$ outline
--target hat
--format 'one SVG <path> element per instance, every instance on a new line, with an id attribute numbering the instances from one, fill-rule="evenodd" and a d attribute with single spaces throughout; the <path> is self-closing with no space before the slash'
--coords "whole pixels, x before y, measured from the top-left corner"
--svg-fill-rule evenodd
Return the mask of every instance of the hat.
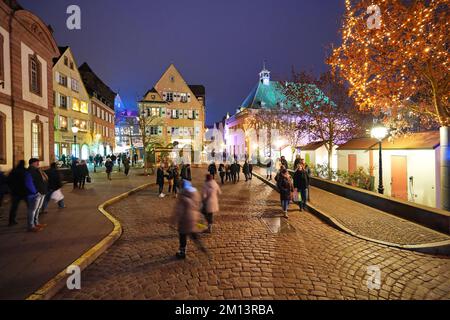
<path id="1" fill-rule="evenodd" d="M 189 192 L 196 192 L 197 190 L 197 189 L 193 187 L 191 182 L 187 180 L 183 180 L 183 189 L 187 190 Z"/>

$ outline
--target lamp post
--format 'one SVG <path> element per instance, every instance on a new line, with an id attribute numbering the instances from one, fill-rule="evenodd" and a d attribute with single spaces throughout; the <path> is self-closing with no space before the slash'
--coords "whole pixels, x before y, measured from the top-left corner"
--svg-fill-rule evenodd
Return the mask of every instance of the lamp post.
<path id="1" fill-rule="evenodd" d="M 74 156 L 77 157 L 77 134 L 79 130 L 79 128 L 75 126 L 74 125 L 71 129 L 74 135 Z"/>
<path id="2" fill-rule="evenodd" d="M 382 142 L 384 138 L 388 135 L 388 129 L 382 126 L 378 126 L 371 129 L 371 137 L 377 139 L 379 143 L 379 177 L 378 192 L 381 194 L 385 193 L 384 192 L 383 182 L 382 161 Z"/>
<path id="3" fill-rule="evenodd" d="M 95 135 L 96 142 L 97 148 L 97 152 L 94 159 L 94 173 L 96 172 L 96 168 L 97 164 L 96 160 L 97 156 L 99 153 L 99 141 L 101 137 L 102 136 L 98 133 L 96 134 Z"/>

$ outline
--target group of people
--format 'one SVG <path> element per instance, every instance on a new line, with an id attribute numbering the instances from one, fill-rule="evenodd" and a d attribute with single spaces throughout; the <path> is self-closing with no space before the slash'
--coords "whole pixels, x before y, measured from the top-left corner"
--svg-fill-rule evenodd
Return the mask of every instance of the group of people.
<path id="1" fill-rule="evenodd" d="M 156 177 L 156 182 L 159 187 L 159 197 L 162 198 L 166 196 L 163 191 L 164 191 L 165 180 L 167 179 L 168 185 L 168 194 L 172 193 L 176 198 L 178 191 L 181 187 L 182 180 L 190 181 L 192 180 L 191 169 L 190 164 L 184 164 L 178 165 L 173 163 L 168 166 L 167 170 L 165 170 L 165 166 L 162 162 L 157 170 Z"/>
<path id="2" fill-rule="evenodd" d="M 240 181 L 241 168 L 244 175 L 246 181 L 251 180 L 253 176 L 253 165 L 246 160 L 242 166 L 236 161 L 230 164 L 226 163 L 220 163 L 218 169 L 215 162 L 212 162 L 208 167 L 208 171 L 214 180 L 216 176 L 218 172 L 223 186 L 227 182 L 231 182 L 236 183 Z"/>
<path id="3" fill-rule="evenodd" d="M 280 168 L 275 178 L 277 185 L 279 191 L 282 209 L 285 217 L 288 218 L 288 208 L 291 202 L 297 202 L 299 206 L 300 211 L 305 210 L 309 195 L 308 193 L 310 180 L 310 169 L 303 159 L 302 160 L 299 156 L 294 163 L 295 170 L 293 176 L 289 173 L 287 162 L 281 164 Z M 267 179 L 271 178 L 269 173 Z"/>
<path id="4" fill-rule="evenodd" d="M 86 161 L 84 160 L 78 161 L 80 160 L 76 159 L 72 161 L 71 170 L 72 168 L 73 183 L 73 189 L 84 189 L 86 181 L 90 182 L 90 177 L 88 167 Z"/>
<path id="5" fill-rule="evenodd" d="M 57 201 L 59 209 L 65 208 L 64 197 L 61 192 L 62 182 L 58 172 L 56 163 L 52 163 L 49 169 L 45 171 L 40 168 L 40 163 L 39 159 L 31 158 L 28 163 L 28 168 L 25 167 L 25 160 L 20 160 L 7 177 L 4 173 L 0 173 L 0 208 L 4 195 L 8 192 L 11 196 L 11 204 L 9 214 L 9 226 L 13 226 L 18 224 L 16 218 L 19 205 L 22 200 L 27 204 L 27 230 L 30 232 L 38 232 L 45 228 L 47 224 L 43 224 L 39 222 L 40 213 L 45 213 L 51 199 Z M 54 197 L 57 192 L 58 196 Z"/>

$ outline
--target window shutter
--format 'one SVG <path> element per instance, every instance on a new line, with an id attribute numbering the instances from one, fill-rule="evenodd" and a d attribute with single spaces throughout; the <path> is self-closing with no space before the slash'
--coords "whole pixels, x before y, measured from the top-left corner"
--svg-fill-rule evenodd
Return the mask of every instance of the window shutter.
<path id="1" fill-rule="evenodd" d="M 160 115 L 162 117 L 164 117 L 166 112 L 166 108 L 163 108 L 163 107 L 159 109 L 161 110 Z"/>
<path id="2" fill-rule="evenodd" d="M 179 118 L 182 119 L 184 118 L 184 112 L 185 111 L 181 110 L 179 112 Z"/>
<path id="3" fill-rule="evenodd" d="M 55 107 L 60 107 L 60 94 L 57 92 L 55 92 Z"/>
<path id="4" fill-rule="evenodd" d="M 195 111 L 195 119 L 199 119 L 199 111 Z"/>
<path id="5" fill-rule="evenodd" d="M 167 98 L 167 93 L 165 92 L 162 93 L 163 99 L 165 102 Z"/>
<path id="6" fill-rule="evenodd" d="M 162 126 L 158 126 L 158 135 L 162 135 Z"/>

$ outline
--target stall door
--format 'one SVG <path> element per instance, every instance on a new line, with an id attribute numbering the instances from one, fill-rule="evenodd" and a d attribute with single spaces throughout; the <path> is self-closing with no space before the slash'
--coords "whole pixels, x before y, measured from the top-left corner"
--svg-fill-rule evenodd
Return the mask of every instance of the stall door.
<path id="1" fill-rule="evenodd" d="M 407 201 L 408 200 L 407 185 L 407 163 L 406 156 L 391 156 L 391 196 L 399 199 Z"/>
<path id="2" fill-rule="evenodd" d="M 348 172 L 351 173 L 355 172 L 357 167 L 357 158 L 356 154 L 349 154 L 348 157 Z"/>

